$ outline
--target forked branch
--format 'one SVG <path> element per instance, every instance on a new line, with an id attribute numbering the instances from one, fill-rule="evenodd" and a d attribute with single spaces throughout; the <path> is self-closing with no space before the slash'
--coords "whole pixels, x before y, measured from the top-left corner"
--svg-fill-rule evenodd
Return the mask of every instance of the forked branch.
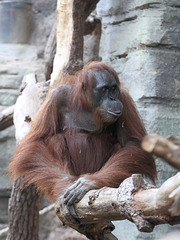
<path id="1" fill-rule="evenodd" d="M 128 219 L 136 225 L 139 231 L 147 232 L 151 232 L 155 225 L 168 223 L 169 224 L 176 224 L 180 223 L 180 173 L 177 173 L 176 175 L 170 178 L 159 188 L 148 184 L 141 175 L 137 174 L 132 175 L 131 177 L 123 181 L 119 188 L 103 188 L 99 190 L 93 190 L 88 192 L 80 202 L 76 204 L 75 209 L 79 219 L 80 224 L 74 224 L 68 217 L 66 206 L 62 202 L 58 201 L 55 208 L 58 216 L 64 224 L 66 224 L 85 235 L 90 239 L 116 239 L 114 235 L 110 232 L 114 229 L 111 221 Z M 144 140 L 142 147 L 149 152 L 150 152 L 162 157 L 180 170 L 180 139 L 176 137 L 163 138 L 156 135 L 152 136 L 147 136 Z"/>

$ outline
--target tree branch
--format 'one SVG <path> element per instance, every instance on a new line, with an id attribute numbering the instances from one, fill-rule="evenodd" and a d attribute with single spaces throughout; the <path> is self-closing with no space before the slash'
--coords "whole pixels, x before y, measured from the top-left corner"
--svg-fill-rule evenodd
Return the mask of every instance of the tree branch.
<path id="1" fill-rule="evenodd" d="M 173 136 L 172 136 L 168 138 L 164 138 L 160 136 L 156 135 L 151 135 L 145 137 L 142 143 L 142 148 L 146 151 L 150 153 L 153 153 L 158 156 L 162 158 L 170 164 L 179 170 L 180 170 L 180 138 Z"/>
<path id="2" fill-rule="evenodd" d="M 69 218 L 68 220 L 66 206 L 60 200 L 56 204 L 56 213 L 63 223 L 68 225 L 80 232 L 84 234 L 91 239 L 96 239 L 97 235 L 100 239 L 105 239 L 107 228 L 108 230 L 108 236 L 113 229 L 110 221 L 127 219 L 135 223 L 139 231 L 147 232 L 151 232 L 155 225 L 168 223 L 171 224 L 176 224 L 180 222 L 180 205 L 178 204 L 180 199 L 180 174 L 178 174 L 169 179 L 159 188 L 154 187 L 145 182 L 141 175 L 135 174 L 131 177 L 123 181 L 123 182 L 118 189 L 114 188 L 104 188 L 97 190 L 89 191 L 79 203 L 75 207 L 80 223 L 79 225 L 73 224 Z M 100 222 L 102 226 L 98 226 Z M 94 232 L 92 236 L 92 228 Z"/>
<path id="3" fill-rule="evenodd" d="M 63 204 L 63 199 L 58 201 L 56 204 L 56 213 L 63 223 L 68 225 L 87 236 L 90 239 L 113 239 L 114 237 L 111 232 L 113 227 L 110 221 L 127 219 L 136 224 L 139 231 L 147 232 L 151 232 L 155 225 L 168 223 L 169 224 L 178 224 L 180 221 L 180 172 L 174 176 L 170 178 L 159 188 L 149 185 L 139 174 L 135 174 L 122 182 L 118 189 L 114 188 L 103 188 L 99 190 L 94 190 L 87 193 L 84 197 L 75 207 L 80 223 L 75 225 L 68 217 L 66 205 Z M 172 136 L 167 139 L 156 135 L 144 137 L 145 138 L 142 144 L 143 149 L 162 157 L 174 166 L 180 169 L 180 138 Z"/>
<path id="4" fill-rule="evenodd" d="M 1 131 L 13 125 L 13 116 L 15 105 L 14 105 L 12 106 L 11 106 L 7 108 L 0 112 L 0 131 Z"/>
<path id="5" fill-rule="evenodd" d="M 51 78 L 51 74 L 53 69 L 53 64 L 54 58 L 56 51 L 56 27 L 57 23 L 55 22 L 52 28 L 48 39 L 47 42 L 44 53 L 45 67 L 45 72 L 46 80 L 49 80 Z"/>
<path id="6" fill-rule="evenodd" d="M 58 0 L 57 3 L 57 45 L 55 57 L 53 67 L 53 72 L 51 76 L 51 84 L 54 84 L 54 82 L 58 82 L 63 74 L 72 74 L 83 67 L 83 40 L 85 25 L 85 21 L 91 12 L 95 9 L 96 5 L 99 0 L 88 0 L 84 1 L 78 0 Z"/>

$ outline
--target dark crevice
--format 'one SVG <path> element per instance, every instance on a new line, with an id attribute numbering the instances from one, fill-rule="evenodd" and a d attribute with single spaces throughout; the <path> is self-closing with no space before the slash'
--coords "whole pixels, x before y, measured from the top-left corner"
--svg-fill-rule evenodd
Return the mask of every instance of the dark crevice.
<path id="1" fill-rule="evenodd" d="M 126 53 L 118 55 L 115 56 L 116 60 L 117 59 L 125 58 L 129 55 Z"/>
<path id="2" fill-rule="evenodd" d="M 1 70 L 0 73 L 0 75 L 8 74 L 10 76 L 15 76 L 20 74 L 18 72 L 12 73 L 11 73 L 7 70 Z"/>
<path id="3" fill-rule="evenodd" d="M 152 8 L 157 8 L 157 5 L 162 3 L 160 2 L 155 2 L 153 3 L 148 3 L 137 7 L 134 9 L 139 10 L 139 9 L 142 10 Z"/>
<path id="4" fill-rule="evenodd" d="M 179 101 L 180 99 L 176 98 L 165 97 L 161 96 L 163 97 L 154 96 L 148 97 L 144 96 L 138 99 L 139 104 L 140 102 L 142 103 L 143 101 L 143 104 L 149 104 L 147 103 L 156 104 L 162 104 L 162 103 L 168 106 L 172 106 L 171 105 L 175 107 L 178 107 L 179 105 Z"/>
<path id="5" fill-rule="evenodd" d="M 180 9 L 180 5 L 170 5 L 170 7 Z"/>
<path id="6" fill-rule="evenodd" d="M 156 43 L 152 43 L 144 45 L 147 47 L 163 47 L 170 48 L 173 46 L 170 44 Z"/>
<path id="7" fill-rule="evenodd" d="M 155 50 L 154 49 L 169 51 L 167 50 L 169 50 L 178 52 L 176 51 L 180 51 L 180 47 L 171 45 L 171 44 L 155 43 L 151 43 L 149 44 L 141 44 L 141 47 L 145 49 L 146 48 Z"/>
<path id="8" fill-rule="evenodd" d="M 110 24 L 112 25 L 116 25 L 126 22 L 132 21 L 138 18 L 137 17 L 135 14 L 135 16 L 129 17 L 124 19 L 120 21 L 115 21 L 112 23 Z"/>

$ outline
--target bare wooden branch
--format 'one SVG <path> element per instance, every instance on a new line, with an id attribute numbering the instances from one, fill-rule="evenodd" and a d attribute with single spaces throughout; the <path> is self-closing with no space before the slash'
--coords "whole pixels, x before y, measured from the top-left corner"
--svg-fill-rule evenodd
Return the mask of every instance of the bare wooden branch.
<path id="1" fill-rule="evenodd" d="M 12 106 L 11 106 L 7 108 L 0 112 L 0 131 L 1 131 L 13 125 L 13 116 L 15 105 L 14 105 Z"/>
<path id="2" fill-rule="evenodd" d="M 67 207 L 63 204 L 63 200 L 56 203 L 56 212 L 59 218 L 66 224 L 89 237 L 89 226 L 95 230 L 97 224 L 102 223 L 101 227 L 105 225 L 111 227 L 107 228 L 110 233 L 112 227 L 110 221 L 127 219 L 135 223 L 139 231 L 147 232 L 151 232 L 155 225 L 167 223 L 172 224 L 176 224 L 180 222 L 180 205 L 178 204 L 180 199 L 180 174 L 178 174 L 169 179 L 159 188 L 155 188 L 144 181 L 141 175 L 135 174 L 131 177 L 123 181 L 123 182 L 118 189 L 114 188 L 105 188 L 88 192 L 80 202 L 75 207 L 80 222 L 79 226 L 72 223 L 67 214 Z M 100 235 L 105 236 L 104 227 L 103 227 L 96 232 L 90 239 L 97 239 L 94 237 Z M 97 238 L 101 240 L 105 238 Z"/>
<path id="3" fill-rule="evenodd" d="M 51 78 L 51 74 L 53 69 L 53 63 L 56 51 L 56 33 L 57 23 L 54 23 L 47 42 L 44 53 L 45 65 L 45 72 L 46 80 L 48 80 Z M 100 19 L 97 18 L 95 13 L 93 12 L 84 22 L 81 23 L 84 24 L 84 27 L 81 27 L 83 31 L 82 34 L 82 35 L 86 35 L 92 33 L 95 29 L 97 25 L 98 24 L 100 23 Z M 86 12 L 84 18 L 90 13 L 91 9 L 95 9 L 93 8 L 95 7 L 97 0 L 91 3 L 92 6 L 90 7 L 92 8 L 86 7 Z M 78 32 L 79 34 L 79 31 Z"/>
<path id="4" fill-rule="evenodd" d="M 49 80 L 51 78 L 51 74 L 53 69 L 53 63 L 56 50 L 56 27 L 57 23 L 55 22 L 50 33 L 45 49 L 44 53 L 45 67 L 45 72 L 46 80 Z"/>
<path id="5" fill-rule="evenodd" d="M 156 135 L 151 135 L 145 137 L 142 143 L 142 148 L 146 151 L 154 154 L 162 158 L 168 162 L 170 164 L 180 170 L 180 138 L 173 136 L 172 136 L 168 138 L 164 138 L 160 136 Z"/>
<path id="6" fill-rule="evenodd" d="M 53 68 L 53 72 L 51 76 L 51 83 L 53 83 L 60 80 L 62 74 L 72 74 L 76 71 L 82 68 L 83 64 L 83 40 L 85 20 L 89 15 L 95 8 L 97 3 L 100 0 L 88 0 L 84 1 L 78 0 L 58 0 L 57 3 L 57 45 Z"/>

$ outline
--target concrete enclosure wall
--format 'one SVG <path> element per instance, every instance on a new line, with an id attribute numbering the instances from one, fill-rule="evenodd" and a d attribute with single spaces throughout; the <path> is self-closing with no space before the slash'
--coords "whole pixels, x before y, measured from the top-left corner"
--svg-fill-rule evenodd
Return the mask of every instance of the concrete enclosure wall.
<path id="1" fill-rule="evenodd" d="M 133 1 L 129 0 L 100 0 L 97 9 L 98 16 L 102 18 L 102 33 L 100 49 L 100 55 L 103 61 L 108 63 L 114 67 L 118 73 L 121 81 L 129 90 L 131 95 L 135 101 L 141 116 L 144 121 L 149 134 L 155 133 L 164 136 L 173 135 L 180 136 L 180 41 L 180 2 L 177 0 L 170 1 L 166 0 L 161 0 L 157 1 L 153 0 L 137 0 Z M 152 234 L 147 234 L 139 233 L 134 225 L 126 221 L 116 223 L 116 230 L 119 239 L 125 240 L 144 239 L 156 239 L 160 236 L 171 230 L 169 226 L 157 226 Z M 157 159 L 158 177 L 157 184 L 159 185 L 166 179 L 173 175 L 177 171 L 164 163 Z"/>

